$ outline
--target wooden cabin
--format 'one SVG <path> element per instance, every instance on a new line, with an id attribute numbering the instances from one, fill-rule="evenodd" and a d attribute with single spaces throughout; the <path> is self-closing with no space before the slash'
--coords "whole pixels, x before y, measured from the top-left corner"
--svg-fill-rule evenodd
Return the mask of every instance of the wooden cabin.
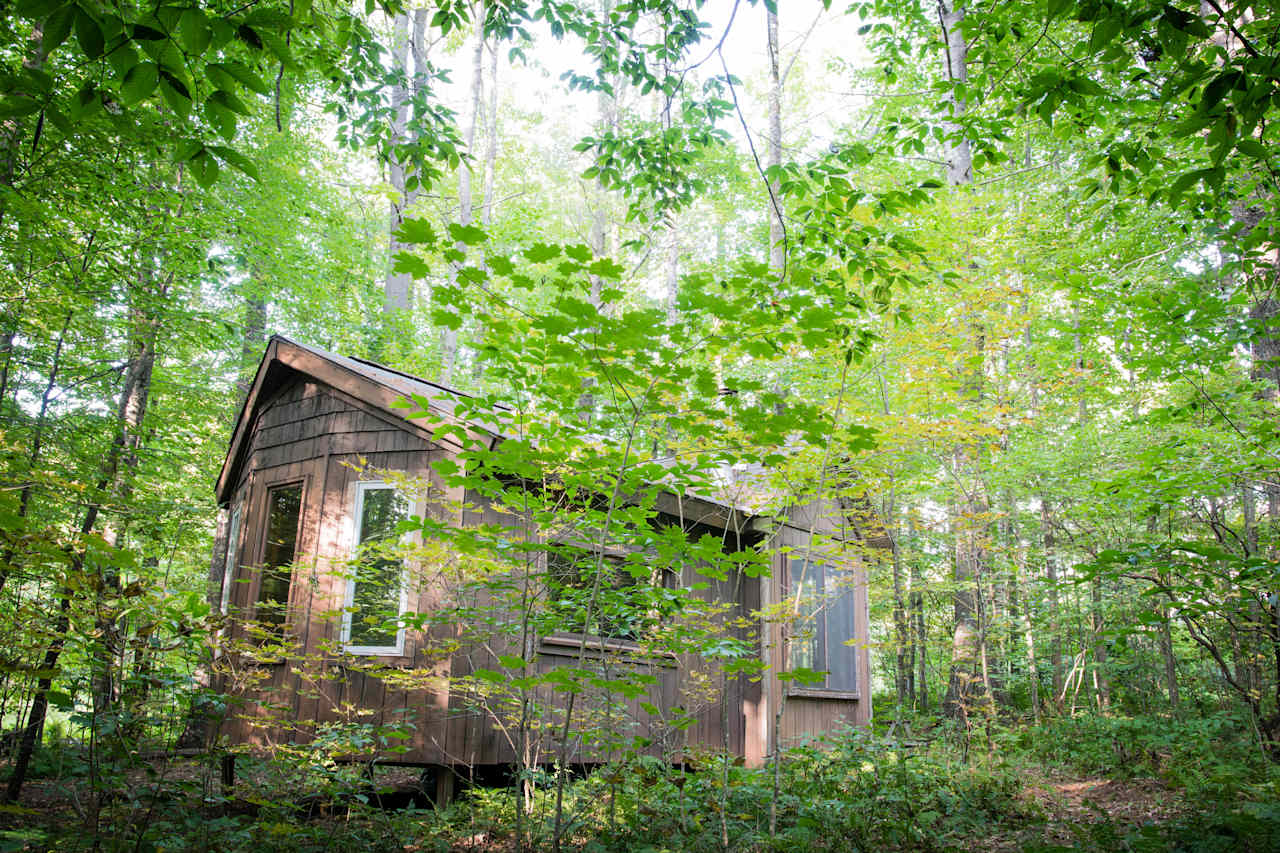
<path id="1" fill-rule="evenodd" d="M 219 732 L 229 743 L 250 747 L 303 742 L 334 724 L 403 725 L 401 740 L 373 746 L 391 762 L 458 769 L 513 764 L 518 748 L 499 712 L 454 687 L 479 671 L 501 672 L 500 648 L 472 642 L 440 656 L 439 634 L 451 626 L 414 624 L 413 614 L 429 614 L 442 593 L 430 584 L 400 591 L 400 626 L 372 628 L 359 618 L 362 578 L 349 570 L 354 550 L 407 513 L 440 513 L 427 496 L 403 496 L 405 481 L 439 484 L 431 464 L 458 451 L 433 435 L 421 420 L 406 418 L 405 397 L 418 394 L 441 418 L 453 417 L 449 389 L 384 366 L 323 351 L 276 335 L 267 348 L 234 429 L 217 486 L 217 500 L 224 513 L 225 552 L 214 558 L 214 582 L 228 620 L 219 665 L 221 687 L 235 698 Z M 628 730 L 667 755 L 726 748 L 754 766 L 767 760 L 776 712 L 782 703 L 781 743 L 870 720 L 867 586 L 856 547 L 827 563 L 803 556 L 812 530 L 838 541 L 855 539 L 848 518 L 795 509 L 780 521 L 707 496 L 662 494 L 658 516 L 695 537 L 712 532 L 728 549 L 771 548 L 773 573 L 763 578 L 738 576 L 711 583 L 698 594 L 726 604 L 726 616 L 748 617 L 729 630 L 750 642 L 767 665 L 764 678 L 695 679 L 700 663 L 678 656 L 655 659 L 632 647 L 629 638 L 555 633 L 531 638 L 532 665 L 540 671 L 562 666 L 642 668 L 653 674 L 643 694 L 616 703 L 611 712 L 625 716 Z M 772 604 L 795 600 L 801 571 L 827 602 L 797 630 L 770 621 L 762 634 L 758 613 Z M 250 640 L 250 623 L 291 642 L 276 660 L 232 652 L 235 640 Z M 453 524 L 503 523 L 504 517 L 477 496 L 463 495 L 469 508 L 452 517 Z M 776 672 L 797 666 L 827 673 L 819 683 L 803 685 L 778 678 Z M 666 718 L 678 706 L 695 717 L 692 726 L 673 734 Z M 606 760 L 601 748 L 584 746 L 573 752 L 576 764 Z M 498 443 L 502 436 L 470 423 L 472 433 Z M 699 704 L 690 697 L 694 680 L 710 695 Z M 692 566 L 670 582 L 693 586 Z"/>

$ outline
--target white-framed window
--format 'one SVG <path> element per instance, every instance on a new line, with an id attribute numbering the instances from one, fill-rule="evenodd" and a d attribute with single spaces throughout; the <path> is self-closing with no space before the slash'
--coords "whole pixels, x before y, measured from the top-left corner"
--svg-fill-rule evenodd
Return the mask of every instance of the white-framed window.
<path id="1" fill-rule="evenodd" d="M 402 539 L 396 532 L 398 523 L 410 517 L 410 499 L 386 482 L 367 481 L 357 483 L 352 516 L 353 520 L 352 561 L 349 568 L 343 612 L 342 643 L 346 653 L 366 655 L 402 655 L 404 650 L 404 624 L 401 618 L 407 607 L 408 591 L 403 560 L 393 552 Z"/>
<path id="2" fill-rule="evenodd" d="M 225 616 L 229 610 L 231 593 L 239 568 L 239 550 L 238 545 L 241 521 L 241 506 L 237 504 L 232 511 L 229 524 L 224 559 L 224 566 L 221 591 L 220 612 Z"/>

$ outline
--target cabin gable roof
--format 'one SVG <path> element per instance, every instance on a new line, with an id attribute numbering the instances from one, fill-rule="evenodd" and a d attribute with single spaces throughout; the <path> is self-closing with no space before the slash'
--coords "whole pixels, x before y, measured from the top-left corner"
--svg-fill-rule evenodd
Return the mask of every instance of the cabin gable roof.
<path id="1" fill-rule="evenodd" d="M 423 426 L 407 418 L 409 412 L 420 408 L 405 409 L 404 399 L 415 396 L 429 400 L 429 411 L 438 418 L 459 423 L 451 400 L 461 392 L 368 361 L 339 355 L 300 343 L 280 335 L 272 335 L 236 421 L 215 489 L 218 504 L 225 504 L 230 498 L 248 450 L 248 438 L 261 408 L 292 382 L 302 378 L 313 379 L 365 404 L 376 413 L 385 413 L 387 422 L 437 443 L 440 439 Z M 464 422 L 468 430 L 491 440 L 494 434 Z"/>
<path id="2" fill-rule="evenodd" d="M 310 346 L 278 334 L 272 335 L 238 416 L 215 488 L 216 502 L 222 506 L 230 500 L 251 447 L 250 435 L 262 409 L 291 383 L 303 379 L 311 379 L 326 385 L 396 428 L 415 434 L 428 441 L 461 450 L 452 438 L 438 436 L 425 425 L 429 419 L 410 419 L 412 411 L 421 411 L 420 402 L 425 400 L 432 418 L 461 426 L 467 433 L 491 446 L 505 437 L 500 427 L 458 416 L 454 400 L 471 396 L 443 385 L 366 360 L 341 355 Z M 661 493 L 658 499 L 658 510 L 748 535 L 766 532 L 778 520 L 760 507 L 744 506 L 736 499 L 726 500 L 706 495 Z M 785 519 L 787 526 L 814 529 L 815 519 L 805 516 L 805 507 L 789 507 L 789 511 L 800 509 L 802 520 Z M 889 545 L 882 537 L 873 537 L 869 543 L 878 548 Z M 829 521 L 816 527 L 829 535 L 834 532 Z M 406 407 L 406 398 L 413 400 L 413 405 Z"/>

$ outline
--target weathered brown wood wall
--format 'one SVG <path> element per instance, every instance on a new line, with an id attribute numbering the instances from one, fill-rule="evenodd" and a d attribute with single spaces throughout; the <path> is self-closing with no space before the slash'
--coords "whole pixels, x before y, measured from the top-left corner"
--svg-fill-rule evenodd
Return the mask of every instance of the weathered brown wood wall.
<path id="1" fill-rule="evenodd" d="M 488 713 L 446 687 L 448 677 L 468 675 L 478 668 L 501 670 L 495 656 L 518 651 L 493 643 L 470 647 L 442 662 L 426 656 L 431 644 L 408 632 L 403 656 L 352 659 L 340 653 L 341 614 L 346 582 L 341 572 L 352 546 L 354 493 L 361 475 L 353 467 L 362 458 L 369 467 L 402 472 L 408 477 L 431 481 L 430 464 L 447 451 L 381 411 L 312 378 L 303 376 L 282 385 L 271 399 L 260 403 L 245 445 L 245 460 L 232 493 L 232 507 L 242 507 L 237 565 L 251 568 L 262 561 L 267 492 L 274 486 L 300 482 L 303 486 L 302 516 L 290 601 L 288 635 L 296 639 L 299 650 L 284 663 L 248 665 L 228 658 L 224 664 L 262 678 L 256 687 L 241 690 L 243 703 L 235 705 L 222 731 L 232 742 L 259 745 L 306 741 L 319 725 L 349 722 L 383 724 L 406 722 L 412 726 L 406 752 L 387 758 L 458 766 L 509 763 L 517 759 L 510 738 Z M 589 665 L 643 668 L 657 679 L 647 693 L 620 704 L 608 721 L 621 730 L 651 738 L 651 751 L 671 755 L 679 747 L 727 748 L 757 763 L 765 749 L 746 722 L 744 706 L 761 707 L 763 684 L 731 679 L 718 701 L 698 706 L 697 723 L 684 736 L 644 712 L 642 702 L 665 708 L 691 704 L 684 687 L 691 660 L 637 663 L 626 656 L 588 652 Z M 701 593 L 709 601 L 736 601 L 735 615 L 748 614 L 760 606 L 760 585 L 756 579 L 734 578 L 709 584 Z M 248 613 L 259 592 L 257 571 L 244 567 L 236 574 L 231 597 L 231 613 Z M 578 648 L 549 641 L 537 646 L 539 671 L 577 663 Z M 476 510 L 458 522 L 520 525 L 469 495 Z M 440 591 L 427 584 L 411 599 L 409 611 L 428 612 Z M 396 666 L 399 679 L 380 678 L 363 670 L 371 663 Z M 581 749 L 572 753 L 575 761 L 604 761 L 607 751 Z M 553 707 L 563 705 L 564 695 L 544 689 L 537 698 Z M 586 696 L 584 713 L 599 705 L 599 697 Z M 704 580 L 688 568 L 682 584 Z M 691 528 L 703 519 L 677 518 Z M 548 741 L 541 758 L 553 759 Z M 750 629 L 738 628 L 738 636 L 747 637 Z"/>
<path id="2" fill-rule="evenodd" d="M 853 650 L 856 656 L 856 696 L 810 690 L 786 683 L 773 676 L 766 678 L 765 703 L 755 721 L 757 744 L 766 754 L 771 749 L 777 710 L 782 702 L 783 716 L 777 734 L 783 746 L 836 729 L 844 724 L 867 725 L 871 720 L 870 669 L 867 584 L 864 563 L 852 549 L 844 549 L 843 558 L 855 566 L 854 600 L 852 633 L 856 643 Z M 795 513 L 788 523 L 774 530 L 772 545 L 802 552 L 810 541 L 811 532 L 816 537 L 829 536 L 852 543 L 858 536 L 837 513 L 810 509 Z M 792 592 L 788 587 L 787 554 L 775 555 L 772 576 L 766 580 L 765 603 L 781 602 Z M 784 664 L 787 650 L 781 625 L 775 622 L 765 631 L 763 652 L 774 673 Z"/>

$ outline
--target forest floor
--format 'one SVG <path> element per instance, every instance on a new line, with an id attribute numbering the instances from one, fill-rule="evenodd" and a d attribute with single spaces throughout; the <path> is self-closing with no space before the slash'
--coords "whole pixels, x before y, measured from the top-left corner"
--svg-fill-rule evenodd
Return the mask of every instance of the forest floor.
<path id="1" fill-rule="evenodd" d="M 1031 822 L 1025 826 L 974 840 L 973 850 L 1010 851 L 1023 850 L 1029 842 L 1073 848 L 1088 849 L 1127 831 L 1145 824 L 1161 825 L 1183 816 L 1188 808 L 1182 793 L 1157 780 L 1149 778 L 1114 779 L 1103 777 L 1081 778 L 1058 773 L 1029 776 L 1022 795 L 1033 811 L 1043 815 L 1043 822 Z"/>
<path id="2" fill-rule="evenodd" d="M 1024 821 L 1005 824 L 979 837 L 951 838 L 947 847 L 978 851 L 1018 851 L 1033 847 L 1077 849 L 1117 849 L 1113 843 L 1127 832 L 1145 824 L 1162 825 L 1186 814 L 1189 806 L 1180 792 L 1155 779 L 1141 778 L 1082 777 L 1048 769 L 1029 771 L 1020 798 L 1026 806 Z M 35 780 L 25 791 L 21 810 L 13 810 L 1 817 L 0 850 L 53 850 L 40 842 L 63 835 L 80 821 L 68 798 L 69 788 L 50 780 Z M 512 849 L 507 833 L 461 832 L 449 842 L 450 850 L 493 853 Z M 217 783 L 207 776 L 208 769 L 189 764 L 152 768 L 151 782 L 157 774 L 196 783 L 193 788 L 207 790 Z M 317 830 L 324 822 L 346 820 L 335 816 L 321 816 L 302 821 Z M 398 788 L 412 780 L 407 777 L 379 779 Z M 425 849 L 409 840 L 406 836 L 405 850 Z M 20 830 L 25 823 L 28 830 L 38 827 L 44 830 L 30 835 Z M 141 777 L 129 780 L 140 788 L 148 783 Z"/>

